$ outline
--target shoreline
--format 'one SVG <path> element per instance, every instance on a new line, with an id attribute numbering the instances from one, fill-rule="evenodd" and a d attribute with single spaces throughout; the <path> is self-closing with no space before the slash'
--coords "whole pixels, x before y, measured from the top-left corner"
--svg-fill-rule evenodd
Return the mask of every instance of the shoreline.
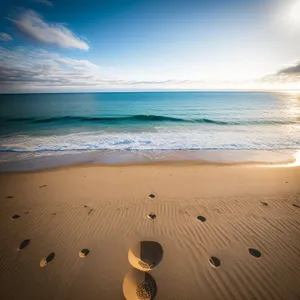
<path id="1" fill-rule="evenodd" d="M 270 168 L 268 167 L 280 168 L 291 167 L 296 168 L 300 165 L 294 165 L 294 160 L 284 162 L 276 163 L 269 163 L 247 162 L 228 163 L 224 163 L 201 161 L 191 161 L 163 161 L 149 162 L 131 163 L 131 162 L 119 164 L 107 164 L 85 163 L 80 163 L 64 165 L 50 167 L 37 169 L 28 170 L 24 170 L 0 171 L 0 175 L 11 174 L 18 174 L 43 173 L 76 169 L 87 168 L 93 169 L 100 168 L 113 168 L 111 169 L 121 168 L 126 169 L 138 167 L 145 167 L 149 168 L 164 167 L 166 168 L 171 167 L 185 168 L 186 167 L 211 167 L 226 168 L 231 167 L 254 168 Z"/>
<path id="2" fill-rule="evenodd" d="M 124 166 L 145 165 L 149 166 L 166 165 L 219 165 L 221 166 L 236 165 L 295 166 L 299 165 L 300 151 L 295 149 L 280 149 L 276 150 L 180 150 L 170 151 L 166 150 L 154 151 L 134 151 L 130 150 L 114 151 L 95 151 L 67 152 L 39 153 L 15 153 L 1 152 L 0 173 L 23 172 L 39 171 L 52 169 L 91 165 L 92 166 Z M 12 160 L 6 162 L 5 159 Z"/>

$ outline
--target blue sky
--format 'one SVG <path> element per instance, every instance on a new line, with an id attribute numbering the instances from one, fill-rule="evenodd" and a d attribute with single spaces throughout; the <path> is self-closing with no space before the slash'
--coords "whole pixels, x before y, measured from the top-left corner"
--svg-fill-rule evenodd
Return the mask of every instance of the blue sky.
<path id="1" fill-rule="evenodd" d="M 300 89 L 300 73 L 299 69 L 300 45 L 299 39 L 300 27 L 300 0 L 212 0 L 208 1 L 194 0 L 105 0 L 75 0 L 71 2 L 67 0 L 1 0 L 0 23 L 0 83 L 4 92 L 44 91 L 46 92 L 77 91 L 126 90 L 197 89 Z"/>

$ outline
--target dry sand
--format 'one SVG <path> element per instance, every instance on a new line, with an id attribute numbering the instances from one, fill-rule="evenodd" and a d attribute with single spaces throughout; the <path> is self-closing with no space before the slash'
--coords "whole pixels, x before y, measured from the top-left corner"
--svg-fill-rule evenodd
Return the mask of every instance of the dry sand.
<path id="1" fill-rule="evenodd" d="M 106 166 L 79 166 L 28 173 L 0 174 L 0 299 L 8 300 L 23 299 L 73 299 L 124 299 L 124 294 L 130 299 L 217 299 L 276 299 L 285 300 L 300 299 L 300 167 L 272 168 L 236 165 L 230 166 L 167 163 L 156 165 Z"/>

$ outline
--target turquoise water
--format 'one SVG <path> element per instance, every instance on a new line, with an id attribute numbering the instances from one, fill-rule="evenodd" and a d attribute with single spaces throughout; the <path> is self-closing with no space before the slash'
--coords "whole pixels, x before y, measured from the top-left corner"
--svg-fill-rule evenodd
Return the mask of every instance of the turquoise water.
<path id="1" fill-rule="evenodd" d="M 147 93 L 100 93 L 0 95 L 0 152 L 23 152 L 30 153 L 47 151 L 98 150 L 192 150 L 223 149 L 241 150 L 258 149 L 297 149 L 300 145 L 300 99 L 298 94 L 277 93 L 212 92 L 151 92 Z M 2 162 L 6 158 L 2 154 Z"/>

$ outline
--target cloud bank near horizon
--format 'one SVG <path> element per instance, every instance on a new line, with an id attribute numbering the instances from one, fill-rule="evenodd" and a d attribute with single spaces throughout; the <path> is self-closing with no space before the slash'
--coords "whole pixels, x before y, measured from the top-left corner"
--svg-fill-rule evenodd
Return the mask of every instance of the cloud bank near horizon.
<path id="1" fill-rule="evenodd" d="M 98 79 L 95 74 L 99 71 L 100 67 L 86 60 L 77 60 L 63 57 L 56 53 L 52 53 L 41 49 L 29 49 L 20 47 L 11 51 L 0 46 L 0 81 L 1 85 L 10 86 L 24 86 L 28 85 L 40 87 L 70 86 L 83 85 L 94 85 Z"/>
<path id="2" fill-rule="evenodd" d="M 281 69 L 278 73 L 278 75 L 284 74 L 287 75 L 299 75 L 300 77 L 300 59 L 299 61 L 294 64 L 294 65 Z"/>
<path id="3" fill-rule="evenodd" d="M 62 56 L 61 54 L 47 51 L 42 49 L 22 47 L 18 47 L 12 50 L 4 47 L 0 47 L 0 83 L 1 89 L 5 92 L 22 92 L 77 91 L 93 91 L 114 89 L 118 90 L 151 89 L 171 89 L 175 90 L 194 89 L 265 89 L 273 89 L 282 84 L 279 88 L 287 87 L 293 89 L 300 81 L 300 75 L 297 73 L 299 65 L 292 66 L 281 70 L 276 74 L 260 79 L 255 82 L 234 81 L 193 80 L 178 80 L 174 79 L 156 80 L 154 78 L 147 80 L 126 80 L 126 78 L 117 79 L 105 75 L 105 71 L 99 66 L 87 60 L 78 60 Z"/>

